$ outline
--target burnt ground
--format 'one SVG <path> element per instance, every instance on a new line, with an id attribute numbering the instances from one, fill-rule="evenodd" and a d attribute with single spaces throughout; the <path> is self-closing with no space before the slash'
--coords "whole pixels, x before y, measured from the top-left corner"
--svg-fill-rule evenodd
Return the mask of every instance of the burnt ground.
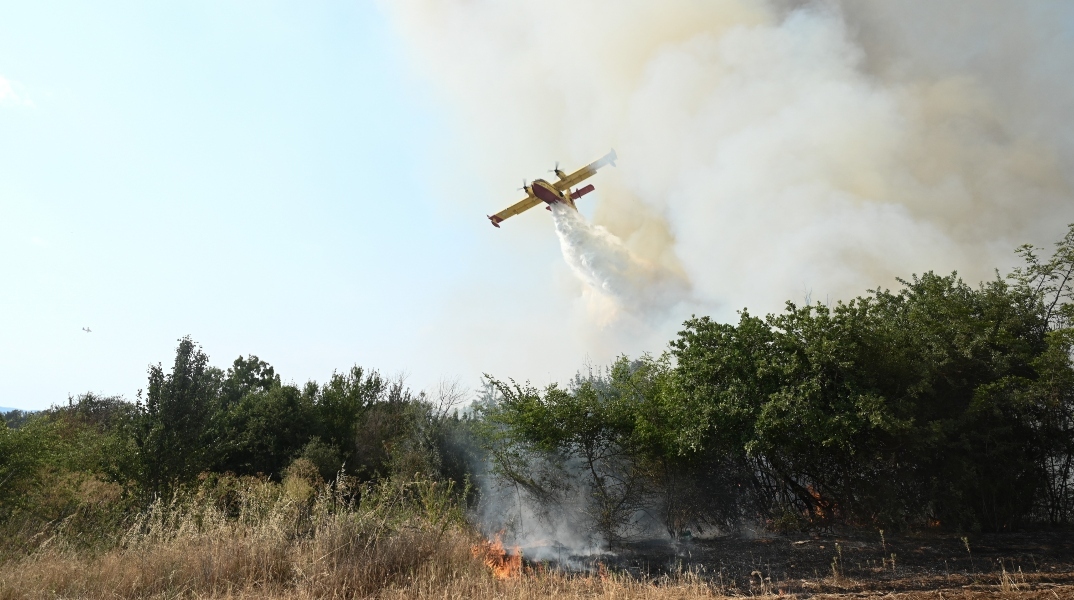
<path id="1" fill-rule="evenodd" d="M 671 542 L 661 540 L 641 541 L 622 545 L 599 557 L 573 557 L 572 564 L 583 569 L 625 572 L 640 578 L 655 578 L 689 572 L 709 582 L 716 590 L 730 595 L 789 594 L 804 597 L 820 594 L 909 593 L 931 590 L 957 590 L 962 594 L 974 590 L 986 595 L 994 593 L 1031 593 L 1025 597 L 1074 598 L 1074 532 L 1046 532 L 966 535 L 933 533 L 881 536 L 878 532 L 837 535 L 771 535 Z"/>

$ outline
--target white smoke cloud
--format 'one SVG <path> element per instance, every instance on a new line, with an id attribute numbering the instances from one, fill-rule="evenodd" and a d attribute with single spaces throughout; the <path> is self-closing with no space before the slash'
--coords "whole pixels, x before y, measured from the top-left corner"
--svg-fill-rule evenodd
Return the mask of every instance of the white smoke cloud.
<path id="1" fill-rule="evenodd" d="M 932 55 L 917 48 L 910 64 L 891 53 L 913 45 L 911 24 L 938 18 L 919 4 L 900 10 L 854 5 L 849 18 L 836 4 L 818 3 L 784 11 L 776 3 L 518 2 L 409 0 L 389 7 L 419 63 L 454 101 L 488 162 L 511 165 L 504 155 L 565 154 L 586 163 L 597 148 L 616 145 L 622 171 L 596 214 L 609 236 L 597 236 L 610 253 L 564 254 L 583 281 L 629 311 L 661 310 L 666 303 L 654 300 L 653 285 L 681 286 L 682 280 L 670 276 L 657 283 L 625 255 L 681 269 L 698 299 L 711 305 L 778 307 L 784 299 L 800 297 L 803 289 L 842 299 L 916 271 L 958 269 L 971 277 L 986 278 L 994 267 L 1009 264 L 1011 248 L 1022 242 L 1049 240 L 1072 218 L 1069 140 L 1029 123 L 1007 91 L 1014 82 L 1001 64 L 979 72 L 945 55 L 947 48 L 932 41 Z M 1072 96 L 1067 83 L 1036 80 L 1034 85 L 1053 100 L 1033 103 L 1034 110 L 1060 110 Z M 940 15 L 952 23 L 973 11 L 978 27 L 960 30 L 956 44 L 994 25 L 978 7 L 944 8 Z M 609 216 L 618 210 L 644 215 L 634 220 L 668 233 L 655 243 L 635 238 L 628 218 Z M 1015 8 L 995 9 L 1007 24 L 1018 22 L 1010 14 L 1048 8 L 1043 5 Z M 863 45 L 853 31 L 865 28 L 885 44 Z M 1033 40 L 1032 23 L 1022 23 L 1014 37 Z"/>
<path id="2" fill-rule="evenodd" d="M 567 168 L 587 163 L 612 146 L 619 152 L 619 169 L 603 169 L 593 180 L 599 191 L 579 202 L 598 200 L 591 225 L 572 211 L 553 215 L 563 257 L 580 285 L 543 289 L 537 306 L 577 301 L 587 316 L 573 318 L 554 341 L 519 341 L 547 361 L 584 354 L 599 360 L 645 345 L 656 352 L 691 311 L 732 320 L 734 310 L 745 306 L 755 313 L 780 310 L 785 300 L 847 299 L 914 273 L 957 270 L 972 282 L 1014 265 L 1013 247 L 1026 242 L 1048 245 L 1074 218 L 1074 131 L 1067 123 L 1074 110 L 1074 5 L 1054 2 L 956 1 L 844 2 L 645 0 L 395 0 L 385 5 L 414 63 L 460 126 L 459 162 L 482 165 L 491 190 L 512 189 L 537 166 L 558 159 Z M 506 223 L 497 242 L 535 245 L 526 214 Z M 472 194 L 451 202 L 481 201 L 474 214 L 502 209 L 497 200 Z M 539 321 L 535 308 L 514 311 Z M 512 374 L 521 378 L 528 361 Z"/>

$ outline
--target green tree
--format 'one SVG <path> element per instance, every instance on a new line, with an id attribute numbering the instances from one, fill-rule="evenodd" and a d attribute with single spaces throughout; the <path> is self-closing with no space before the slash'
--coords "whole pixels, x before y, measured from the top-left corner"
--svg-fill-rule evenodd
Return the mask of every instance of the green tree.
<path id="1" fill-rule="evenodd" d="M 270 390 L 281 385 L 281 380 L 271 365 L 254 355 L 250 355 L 244 359 L 240 355 L 226 372 L 222 385 L 220 399 L 225 409 L 238 402 L 247 394 L 253 392 Z"/>
<path id="2" fill-rule="evenodd" d="M 265 474 L 271 476 L 279 476 L 292 460 L 300 454 L 316 431 L 314 407 L 311 398 L 292 385 L 282 385 L 273 380 L 266 390 L 264 384 L 253 386 L 215 416 L 216 456 L 213 469 L 222 472 L 231 472 L 241 475 Z"/>
<path id="3" fill-rule="evenodd" d="M 1039 249 L 1030 244 L 1019 247 L 1016 252 L 1024 260 L 1025 265 L 1014 270 L 1009 277 L 1030 296 L 1039 306 L 1045 322 L 1049 328 L 1054 330 L 1070 328 L 1074 323 L 1074 224 L 1070 224 L 1064 238 L 1055 244 L 1056 248 L 1049 260 L 1042 260 L 1038 255 Z"/>
<path id="4" fill-rule="evenodd" d="M 315 396 L 314 400 L 315 408 L 321 431 L 321 438 L 327 443 L 341 449 L 350 456 L 357 443 L 357 426 L 366 409 L 381 399 L 387 390 L 389 384 L 375 371 L 367 372 L 361 367 L 355 366 L 345 373 L 334 373 L 328 382 L 318 389 L 314 383 L 307 386 L 307 393 Z"/>
<path id="5" fill-rule="evenodd" d="M 905 282 L 899 293 L 884 291 L 833 306 L 788 306 L 785 312 L 759 321 L 744 313 L 737 327 L 693 319 L 672 347 L 678 362 L 678 387 L 706 430 L 692 433 L 689 448 L 719 449 L 718 456 L 745 456 L 754 475 L 755 504 L 769 519 L 789 510 L 817 523 L 847 520 L 869 523 L 920 523 L 933 516 L 960 526 L 1006 527 L 1026 513 L 1025 497 L 1032 497 L 1039 476 L 1025 447 L 1034 443 L 1024 415 L 998 393 L 1013 378 L 1034 378 L 1033 359 L 1045 348 L 1041 315 L 1019 290 L 998 279 L 974 290 L 956 277 L 928 273 Z M 1004 463 L 1008 481 L 989 473 L 996 463 Z"/>
<path id="6" fill-rule="evenodd" d="M 154 494 L 169 494 L 176 485 L 191 481 L 211 464 L 214 448 L 208 433 L 213 410 L 218 404 L 222 386 L 223 374 L 208 364 L 208 356 L 188 337 L 180 338 L 171 372 L 166 374 L 160 364 L 150 366 L 148 386 L 144 403 L 138 402 L 139 416 L 135 439 L 140 461 L 140 480 L 145 491 Z"/>

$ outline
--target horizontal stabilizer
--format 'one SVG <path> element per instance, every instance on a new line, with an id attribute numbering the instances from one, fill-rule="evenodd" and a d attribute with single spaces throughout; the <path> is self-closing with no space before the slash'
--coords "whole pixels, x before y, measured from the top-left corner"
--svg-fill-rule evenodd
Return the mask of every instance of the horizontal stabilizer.
<path id="1" fill-rule="evenodd" d="M 571 193 L 570 197 L 572 200 L 576 200 L 581 197 L 595 190 L 595 187 L 591 184 L 577 190 Z"/>

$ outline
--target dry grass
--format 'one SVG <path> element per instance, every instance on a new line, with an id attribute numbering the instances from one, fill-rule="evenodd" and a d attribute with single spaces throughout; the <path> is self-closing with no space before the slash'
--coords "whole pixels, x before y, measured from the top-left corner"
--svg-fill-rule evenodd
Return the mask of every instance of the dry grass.
<path id="1" fill-rule="evenodd" d="M 597 598 L 682 599 L 714 597 L 707 583 L 689 576 L 653 581 L 637 581 L 627 576 L 607 575 L 576 577 L 550 572 L 534 573 L 499 581 L 471 550 L 479 540 L 465 522 L 452 490 L 432 482 L 388 483 L 364 489 L 317 487 L 292 477 L 281 485 L 249 478 L 203 487 L 197 494 L 167 505 L 157 503 L 137 516 L 112 547 L 89 553 L 82 544 L 66 543 L 55 531 L 32 552 L 0 563 L 0 600 L 51 598 L 423 598 Z M 361 502 L 348 501 L 358 490 Z"/>
<path id="2" fill-rule="evenodd" d="M 234 598 L 366 598 L 431 600 L 520 598 L 683 600 L 726 597 L 710 583 L 689 573 L 642 581 L 620 573 L 574 576 L 551 572 L 534 572 L 498 581 L 470 549 L 478 539 L 466 523 L 453 490 L 429 481 L 384 484 L 359 490 L 346 482 L 330 489 L 302 476 L 291 476 L 282 485 L 255 479 L 232 479 L 204 484 L 197 492 L 171 504 L 155 504 L 132 519 L 95 551 L 78 539 L 79 533 L 61 523 L 27 538 L 30 551 L 0 557 L 0 600 L 59 598 Z M 1020 600 L 1074 598 L 1074 586 L 1042 587 L 1006 570 L 997 585 L 893 594 L 892 598 L 1016 598 Z M 737 591 L 753 596 L 774 597 L 762 582 L 761 587 Z M 850 596 L 869 596 L 859 588 Z"/>
<path id="3" fill-rule="evenodd" d="M 136 517 L 113 547 L 90 553 L 56 535 L 49 536 L 30 554 L 7 559 L 0 567 L 0 599 L 65 597 L 118 598 L 225 597 L 236 594 L 291 595 L 314 597 L 365 597 L 391 586 L 405 585 L 419 578 L 433 585 L 454 578 L 483 576 L 483 566 L 474 562 L 469 549 L 474 540 L 451 491 L 433 482 L 388 483 L 360 490 L 344 486 L 317 488 L 298 479 L 286 480 L 283 485 L 250 479 L 232 480 L 221 504 L 218 487 L 204 487 L 197 495 L 166 505 L 156 504 Z M 359 495 L 361 502 L 348 500 Z"/>

